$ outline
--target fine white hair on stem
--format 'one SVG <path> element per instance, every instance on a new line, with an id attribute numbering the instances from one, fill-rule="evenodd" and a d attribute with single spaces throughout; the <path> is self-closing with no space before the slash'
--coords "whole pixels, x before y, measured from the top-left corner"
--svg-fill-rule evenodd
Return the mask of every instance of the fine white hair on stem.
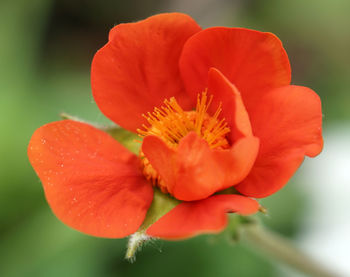
<path id="1" fill-rule="evenodd" d="M 125 257 L 128 261 L 132 263 L 133 262 L 136 260 L 136 255 L 137 251 L 139 251 L 145 243 L 151 241 L 155 240 L 155 238 L 153 238 L 147 235 L 143 232 L 136 232 L 129 237 L 128 246 L 127 244 L 127 249 Z"/>

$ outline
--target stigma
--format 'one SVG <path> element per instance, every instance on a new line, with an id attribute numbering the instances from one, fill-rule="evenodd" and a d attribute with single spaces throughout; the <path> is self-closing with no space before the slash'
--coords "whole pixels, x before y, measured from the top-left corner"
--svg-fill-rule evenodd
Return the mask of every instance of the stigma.
<path id="1" fill-rule="evenodd" d="M 149 125 L 143 124 L 142 129 L 138 129 L 139 136 L 144 137 L 149 135 L 153 135 L 158 137 L 162 140 L 171 148 L 175 150 L 179 144 L 180 140 L 190 132 L 194 132 L 200 137 L 206 141 L 211 149 L 226 149 L 230 146 L 226 136 L 230 131 L 224 118 L 220 119 L 219 117 L 222 110 L 221 103 L 217 108 L 215 113 L 211 115 L 208 114 L 208 109 L 212 102 L 213 96 L 208 96 L 206 91 L 197 96 L 196 110 L 186 111 L 183 110 L 174 97 L 165 100 L 163 106 L 154 108 L 154 111 L 143 115 Z M 154 185 L 160 188 L 165 193 L 169 192 L 166 185 L 147 159 L 142 151 L 140 151 L 141 165 L 144 176 Z"/>

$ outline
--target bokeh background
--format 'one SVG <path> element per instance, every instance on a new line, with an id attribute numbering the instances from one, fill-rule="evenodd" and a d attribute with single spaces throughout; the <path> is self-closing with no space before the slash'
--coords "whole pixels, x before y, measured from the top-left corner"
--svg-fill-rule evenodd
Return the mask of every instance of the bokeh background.
<path id="1" fill-rule="evenodd" d="M 139 253 L 136 263 L 130 264 L 123 259 L 127 240 L 113 240 L 90 237 L 69 228 L 56 219 L 45 201 L 41 185 L 27 159 L 26 150 L 31 134 L 41 125 L 59 119 L 58 113 L 65 112 L 95 122 L 108 122 L 96 107 L 91 95 L 89 75 L 91 61 L 94 54 L 107 40 L 108 30 L 118 23 L 139 20 L 159 12 L 178 11 L 188 13 L 204 27 L 215 26 L 237 26 L 272 32 L 280 37 L 289 55 L 293 72 L 293 83 L 313 88 L 320 96 L 323 102 L 325 146 L 323 153 L 315 159 L 306 159 L 300 170 L 283 190 L 262 201 L 269 211 L 269 215 L 261 218 L 268 227 L 292 239 L 299 247 L 322 263 L 331 266 L 342 276 L 350 276 L 350 237 L 349 214 L 350 196 L 350 0 L 288 0 L 284 1 L 272 0 L 164 0 L 136 1 L 108 0 L 104 1 L 72 0 L 0 0 L 0 238 L 0 276 L 78 276 L 267 276 L 304 276 L 271 260 L 262 252 L 256 251 L 253 245 L 244 240 L 236 244 L 228 243 L 219 236 L 201 236 L 187 241 L 173 242 L 154 241 Z"/>

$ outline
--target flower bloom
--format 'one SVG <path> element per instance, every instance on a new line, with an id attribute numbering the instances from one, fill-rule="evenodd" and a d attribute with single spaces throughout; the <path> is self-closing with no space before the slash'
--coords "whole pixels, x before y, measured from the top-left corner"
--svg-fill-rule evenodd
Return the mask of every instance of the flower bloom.
<path id="1" fill-rule="evenodd" d="M 146 229 L 148 235 L 168 239 L 189 237 L 204 232 L 217 232 L 223 229 L 227 223 L 226 212 L 233 212 L 245 215 L 256 213 L 260 206 L 254 198 L 262 198 L 273 194 L 285 185 L 303 161 L 305 155 L 312 157 L 320 153 L 323 145 L 321 130 L 322 117 L 320 99 L 310 88 L 290 85 L 291 73 L 288 57 L 276 35 L 240 28 L 213 27 L 203 30 L 187 15 L 176 13 L 157 15 L 135 23 L 121 24 L 111 29 L 108 43 L 96 53 L 92 63 L 91 80 L 94 99 L 103 113 L 118 125 L 132 132 L 138 133 L 143 139 L 139 155 L 133 154 L 105 132 L 85 123 L 69 120 L 50 123 L 36 130 L 31 139 L 28 149 L 29 160 L 42 182 L 47 200 L 56 216 L 69 226 L 90 235 L 114 238 L 123 237 L 135 233 L 140 227 L 153 200 L 153 187 L 157 187 L 165 194 L 179 200 L 179 204 Z"/>

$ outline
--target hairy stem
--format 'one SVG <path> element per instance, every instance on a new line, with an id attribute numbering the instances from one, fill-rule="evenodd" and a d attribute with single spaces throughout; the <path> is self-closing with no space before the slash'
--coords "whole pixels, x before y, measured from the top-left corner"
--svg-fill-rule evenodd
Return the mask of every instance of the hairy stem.
<path id="1" fill-rule="evenodd" d="M 135 261 L 136 257 L 136 252 L 139 251 L 143 244 L 151 238 L 142 232 L 137 232 L 130 236 L 128 243 L 125 257 L 128 261 L 133 262 Z"/>

